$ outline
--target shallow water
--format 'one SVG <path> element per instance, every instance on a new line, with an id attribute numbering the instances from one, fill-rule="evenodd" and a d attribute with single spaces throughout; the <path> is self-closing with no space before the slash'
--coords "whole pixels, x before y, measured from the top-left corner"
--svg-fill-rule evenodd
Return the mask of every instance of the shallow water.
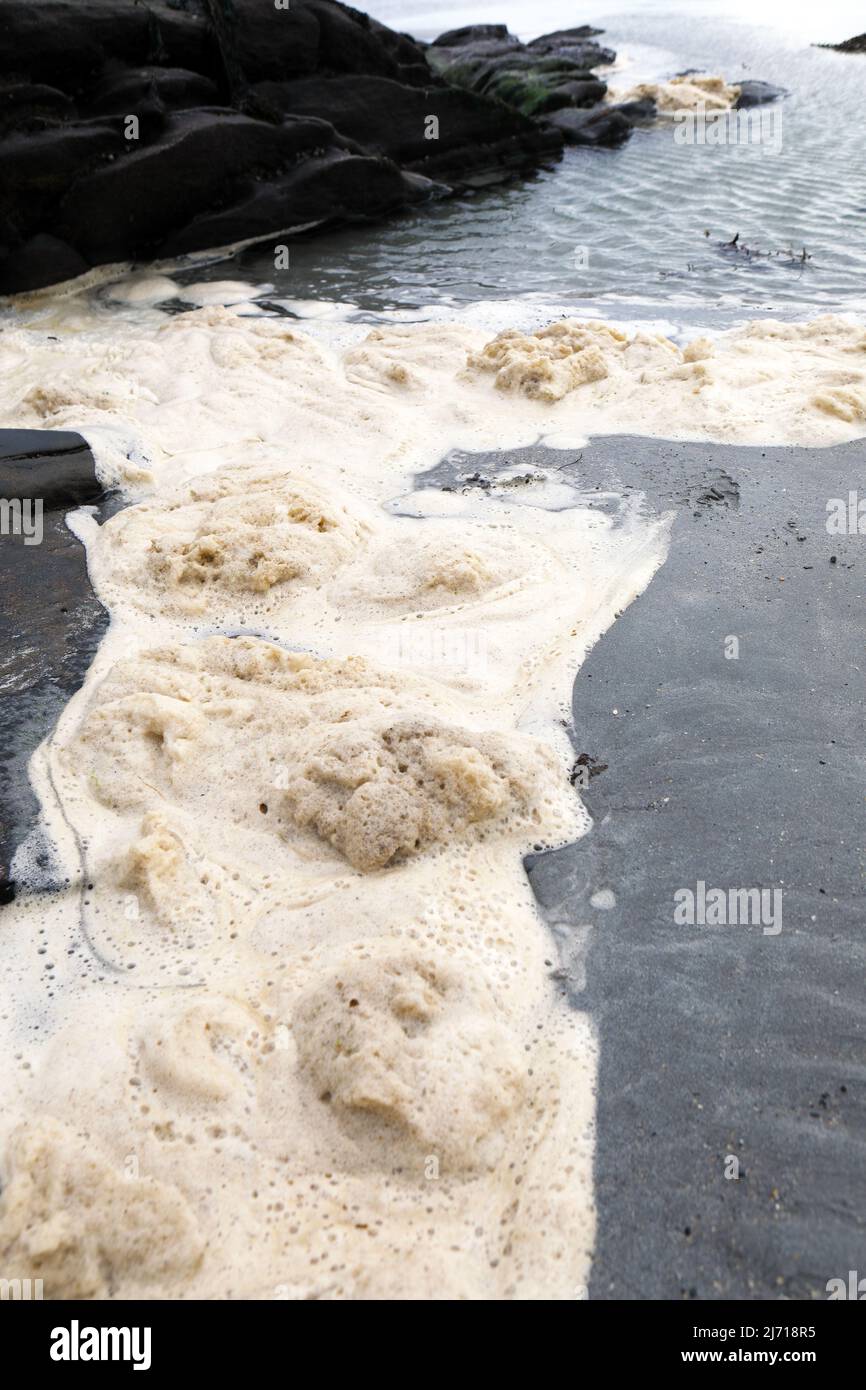
<path id="1" fill-rule="evenodd" d="M 812 42 L 837 40 L 859 31 L 854 6 L 829 6 L 809 23 L 791 7 L 727 5 L 722 15 L 706 5 L 636 4 L 628 14 L 604 15 L 604 5 L 576 16 L 553 4 L 543 7 L 477 4 L 461 9 L 383 1 L 372 11 L 391 25 L 428 39 L 453 23 L 505 20 L 525 38 L 563 24 L 599 19 L 619 60 L 609 84 L 619 89 L 693 68 L 722 74 L 732 82 L 749 76 L 773 82 L 790 92 L 781 107 L 781 150 L 762 145 L 709 147 L 676 145 L 671 121 L 637 132 L 620 151 L 569 149 L 560 164 L 529 179 L 418 210 L 379 226 L 347 228 L 329 236 L 293 240 L 290 271 L 274 271 L 272 250 L 252 249 L 236 259 L 245 278 L 275 283 L 278 293 L 293 300 L 340 300 L 367 310 L 436 308 L 456 312 L 472 302 L 527 298 L 539 313 L 547 306 L 609 318 L 667 318 L 686 325 L 720 328 L 756 316 L 798 317 L 804 311 L 863 310 L 866 269 L 866 168 L 862 139 L 862 104 L 866 59 L 810 47 Z M 738 232 L 741 243 L 763 254 L 753 259 L 720 248 Z M 747 23 L 750 10 L 768 17 L 762 28 Z"/>

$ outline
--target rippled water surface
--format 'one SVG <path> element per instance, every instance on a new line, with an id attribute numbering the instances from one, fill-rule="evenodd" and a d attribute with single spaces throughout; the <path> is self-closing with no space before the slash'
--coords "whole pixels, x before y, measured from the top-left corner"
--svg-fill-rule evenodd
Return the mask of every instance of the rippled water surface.
<path id="1" fill-rule="evenodd" d="M 291 299 L 344 301 L 368 310 L 466 307 L 471 302 L 529 297 L 537 303 L 624 318 L 662 317 L 711 327 L 769 313 L 784 317 L 825 310 L 862 310 L 866 301 L 866 140 L 863 123 L 866 55 L 844 55 L 810 46 L 813 40 L 837 40 L 859 31 L 855 12 L 843 3 L 807 20 L 790 7 L 756 3 L 750 13 L 773 22 L 750 26 L 745 0 L 734 0 L 723 14 L 697 2 L 665 13 L 649 1 L 626 13 L 561 10 L 517 4 L 433 10 L 417 0 L 385 0 L 372 10 L 395 27 L 429 38 L 454 22 L 505 20 L 524 38 L 562 24 L 599 19 L 620 60 L 607 79 L 619 89 L 693 68 L 736 79 L 758 77 L 786 88 L 778 143 L 705 147 L 675 143 L 671 121 L 637 132 L 619 151 L 568 149 L 560 165 L 528 179 L 418 210 L 380 226 L 349 229 L 292 243 L 290 271 L 274 273 L 272 251 L 250 250 L 237 259 L 245 275 L 275 282 L 279 294 Z M 735 235 L 754 255 L 723 249 Z"/>

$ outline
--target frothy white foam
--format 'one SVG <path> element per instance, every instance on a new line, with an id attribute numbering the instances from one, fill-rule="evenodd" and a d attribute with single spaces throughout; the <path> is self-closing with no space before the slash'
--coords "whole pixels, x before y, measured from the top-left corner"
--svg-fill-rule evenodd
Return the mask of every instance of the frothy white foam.
<path id="1" fill-rule="evenodd" d="M 165 321 L 140 294 L 130 315 L 67 298 L 0 334 L 0 416 L 6 424 L 82 429 L 105 477 L 137 501 L 104 525 L 77 514 L 93 580 L 113 619 L 88 678 L 31 764 L 46 824 L 71 885 L 60 895 L 23 897 L 5 916 L 2 951 L 14 1005 L 2 1021 L 4 1178 L 0 1232 L 5 1277 L 45 1275 L 47 1297 L 579 1298 L 587 1280 L 594 1230 L 591 1172 L 596 1051 L 592 1028 L 552 976 L 554 943 L 535 910 L 520 855 L 581 834 L 588 821 L 568 783 L 570 686 L 584 652 L 649 581 L 666 554 L 667 524 L 614 497 L 608 512 L 587 507 L 572 472 L 549 471 L 521 486 L 507 467 L 488 489 L 414 492 L 411 478 L 453 449 L 509 449 L 545 438 L 571 446 L 600 431 L 828 444 L 863 431 L 864 333 L 841 319 L 801 326 L 761 325 L 683 350 L 658 335 L 574 323 L 496 338 L 466 324 L 382 327 L 341 350 L 279 322 L 212 306 Z M 579 980 L 589 927 L 554 926 Z M 615 894 L 604 886 L 592 903 L 608 909 Z M 158 1232 L 143 1258 L 140 1232 Z"/>

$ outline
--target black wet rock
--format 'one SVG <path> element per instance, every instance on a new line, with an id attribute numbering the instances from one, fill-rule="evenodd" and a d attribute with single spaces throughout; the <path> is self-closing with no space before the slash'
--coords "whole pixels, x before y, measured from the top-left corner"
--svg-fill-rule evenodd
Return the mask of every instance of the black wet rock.
<path id="1" fill-rule="evenodd" d="M 605 95 L 607 90 L 606 83 L 590 77 L 583 77 L 578 79 L 572 79 L 554 87 L 540 107 L 540 112 L 545 113 L 565 107 L 585 108 L 597 105 Z"/>
<path id="2" fill-rule="evenodd" d="M 866 52 L 866 33 L 865 33 L 842 42 L 834 44 L 822 44 L 816 46 L 844 53 L 857 53 Z"/>
<path id="3" fill-rule="evenodd" d="M 79 253 L 59 238 L 46 234 L 38 234 L 19 246 L 6 257 L 0 260 L 0 294 L 14 293 L 21 284 L 27 284 L 32 289 L 39 289 L 76 278 L 88 270 L 88 264 Z"/>
<path id="4" fill-rule="evenodd" d="M 359 11 L 330 0 L 292 0 L 288 8 L 280 9 L 261 0 L 233 0 L 229 6 L 220 0 L 208 0 L 204 7 L 211 19 L 224 71 L 236 74 L 241 83 L 283 79 L 317 73 L 371 73 L 410 83 L 429 76 L 422 49 L 408 37 L 397 33 Z"/>
<path id="5" fill-rule="evenodd" d="M 629 139 L 635 124 L 629 116 L 615 106 L 599 105 L 587 110 L 566 108 L 553 112 L 548 120 L 560 131 L 567 143 L 575 145 L 613 147 L 620 145 Z"/>
<path id="6" fill-rule="evenodd" d="M 471 26 L 466 31 L 456 31 L 459 41 L 446 43 L 454 34 L 441 35 L 426 52 L 430 66 L 450 84 L 495 99 L 529 117 L 543 116 L 546 111 L 565 106 L 580 106 L 599 100 L 607 91 L 606 85 L 592 73 L 592 68 L 615 57 L 611 50 L 604 50 L 591 42 L 576 42 L 565 38 L 561 47 L 558 35 L 545 36 L 533 46 L 522 44 L 502 26 Z"/>
<path id="7" fill-rule="evenodd" d="M 408 87 L 385 78 L 364 75 L 313 79 L 284 84 L 262 83 L 255 90 L 275 107 L 307 116 L 327 117 L 339 131 L 350 133 L 367 151 L 387 156 L 413 171 L 452 185 L 469 183 L 505 166 L 517 169 L 535 167 L 541 160 L 557 158 L 561 149 L 561 138 L 517 113 L 507 111 L 476 94 L 446 86 Z M 437 121 L 435 140 L 427 137 L 430 116 Z"/>
<path id="8" fill-rule="evenodd" d="M 552 45 L 582 41 L 601 35 L 604 31 L 594 26 L 587 24 L 563 30 L 553 31 L 540 36 L 530 41 L 528 47 L 546 48 Z"/>
<path id="9" fill-rule="evenodd" d="M 608 108 L 617 111 L 623 115 L 634 125 L 643 125 L 651 123 L 657 117 L 657 108 L 653 99 L 647 97 L 621 102 Z"/>
<path id="10" fill-rule="evenodd" d="M 515 47 L 521 45 L 516 36 L 510 34 L 505 24 L 474 24 L 447 31 L 432 41 L 432 47 L 456 47 L 494 40 Z"/>
<path id="11" fill-rule="evenodd" d="M 234 201 L 230 207 L 195 218 L 178 232 L 169 234 L 155 249 L 159 257 L 177 257 L 203 246 L 224 247 L 246 238 L 264 238 L 283 226 L 287 208 L 291 208 L 294 225 L 324 224 L 336 220 L 348 222 L 381 218 L 413 202 L 423 201 L 437 190 L 429 181 L 405 172 L 391 161 L 335 150 L 300 162 L 290 172 L 258 185 L 250 184 L 246 195 Z"/>
<path id="12" fill-rule="evenodd" d="M 128 115 L 137 113 L 142 103 L 156 97 L 165 108 L 184 109 L 219 104 L 218 84 L 203 75 L 181 68 L 166 68 L 150 65 L 127 69 L 119 66 L 96 85 L 87 100 L 87 108 L 93 114 L 105 114 Z"/>
<path id="13" fill-rule="evenodd" d="M 553 54 L 569 58 L 580 65 L 590 68 L 613 63 L 616 57 L 615 51 L 593 42 L 594 38 L 605 31 L 586 25 L 570 29 L 557 31 L 537 37 L 527 45 L 531 51 L 546 54 Z"/>
<path id="14" fill-rule="evenodd" d="M 288 9 L 256 0 L 94 0 L 0 0 L 0 287 L 5 294 L 40 288 L 100 264 L 225 245 L 225 236 L 245 241 L 341 218 L 377 218 L 431 196 L 523 173 L 561 156 L 562 136 L 485 95 L 449 85 L 430 68 L 425 47 L 337 0 L 292 0 Z M 525 62 L 545 66 L 548 99 L 553 105 L 594 101 L 603 86 L 577 65 L 539 54 Z M 505 26 L 481 26 L 501 46 Z"/>
<path id="15" fill-rule="evenodd" d="M 44 84 L 22 81 L 11 78 L 0 83 L 0 136 L 12 130 L 24 131 L 41 129 L 53 125 L 74 113 L 73 105 L 69 97 L 58 89 Z"/>
<path id="16" fill-rule="evenodd" d="M 786 95 L 785 90 L 765 81 L 753 79 L 744 79 L 737 84 L 740 88 L 740 94 L 734 104 L 736 108 L 740 109 L 763 105 L 777 100 Z"/>
<path id="17" fill-rule="evenodd" d="M 152 0 L 146 5 L 124 0 L 5 0 L 0 5 L 0 63 L 3 69 L 51 84 L 73 95 L 86 88 L 110 59 L 133 64 L 156 61 L 214 75 L 219 69 L 219 56 L 203 6 L 180 7 Z"/>
<path id="18" fill-rule="evenodd" d="M 268 6 L 241 1 L 230 9 L 230 27 L 228 33 L 238 65 L 249 81 L 288 75 L 306 75 L 316 71 L 318 65 L 321 28 L 318 15 L 312 6 L 293 5 L 274 22 L 274 15 Z"/>
<path id="19" fill-rule="evenodd" d="M 359 11 L 328 0 L 302 0 L 315 14 L 319 27 L 318 71 L 357 73 L 366 72 L 402 80 L 417 80 L 419 71 L 427 72 L 423 51 L 407 36 L 397 33 Z M 258 0 L 243 0 L 247 6 L 258 6 Z M 293 0 L 293 11 L 298 0 Z"/>
<path id="20" fill-rule="evenodd" d="M 60 204 L 57 232 L 96 263 L 152 254 L 173 229 L 189 222 L 202 210 L 225 205 L 244 193 L 256 174 L 264 178 L 284 170 L 289 164 L 334 142 L 334 131 L 322 122 L 290 117 L 277 126 L 225 110 L 214 108 L 172 114 L 159 140 L 110 163 L 77 180 L 68 197 Z M 287 216 L 280 225 L 287 226 L 292 219 Z"/>
<path id="21" fill-rule="evenodd" d="M 119 123 L 104 120 L 78 122 L 32 133 L 13 133 L 0 142 L 0 218 L 22 242 L 37 232 L 55 232 L 57 206 L 70 188 L 93 169 L 106 166 L 107 162 L 124 152 L 124 140 Z"/>

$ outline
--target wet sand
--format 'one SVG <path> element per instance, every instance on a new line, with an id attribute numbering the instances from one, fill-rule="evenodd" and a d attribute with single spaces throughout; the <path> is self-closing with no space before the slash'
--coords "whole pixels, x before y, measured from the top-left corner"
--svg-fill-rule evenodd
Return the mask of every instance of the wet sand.
<path id="1" fill-rule="evenodd" d="M 0 808 L 0 902 L 10 900 L 14 890 L 10 880 L 11 860 L 16 848 L 35 825 L 39 807 L 27 777 L 27 763 L 41 740 L 49 734 L 65 704 L 81 684 L 108 623 L 108 615 L 94 595 L 88 579 L 84 547 L 64 524 L 68 510 L 104 500 L 90 450 L 80 435 L 59 431 L 1 430 L 0 435 L 0 498 L 19 501 L 41 499 L 43 506 L 43 538 L 40 544 L 26 545 L 24 535 L 4 535 L 0 544 L 0 588 L 3 594 L 0 635 L 3 656 L 0 671 L 0 734 L 3 792 Z M 44 864 L 49 881 L 52 870 Z"/>
<path id="2" fill-rule="evenodd" d="M 578 673 L 574 695 L 575 749 L 603 769 L 581 793 L 594 822 L 589 834 L 570 847 L 529 861 L 530 882 L 561 943 L 565 991 L 598 1024 L 600 1047 L 596 1189 L 599 1229 L 589 1297 L 607 1299 L 825 1299 L 827 1280 L 861 1267 L 866 1224 L 866 1187 L 862 1159 L 866 1130 L 866 1010 L 863 1003 L 866 858 L 863 604 L 866 588 L 862 535 L 828 535 L 826 501 L 862 484 L 866 452 L 861 442 L 825 450 L 733 447 L 617 437 L 595 440 L 571 471 L 604 487 L 644 489 L 653 508 L 678 507 L 669 557 L 648 588 L 602 637 Z M 675 925 L 674 894 L 700 881 L 710 886 L 779 889 L 783 911 L 778 935 L 757 925 Z M 528 468 L 552 462 L 549 452 L 528 450 L 521 457 Z M 724 657 L 729 636 L 739 637 L 739 658 Z M 599 890 L 613 893 L 612 907 L 592 904 Z"/>

